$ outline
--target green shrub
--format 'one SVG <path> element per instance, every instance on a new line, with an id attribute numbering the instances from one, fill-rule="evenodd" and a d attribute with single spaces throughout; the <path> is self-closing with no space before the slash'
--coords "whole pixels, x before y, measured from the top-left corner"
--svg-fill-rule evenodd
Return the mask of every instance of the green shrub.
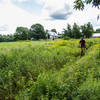
<path id="1" fill-rule="evenodd" d="M 99 39 L 91 40 L 93 39 L 87 39 L 86 41 L 88 48 L 87 52 L 86 50 L 86 55 L 82 57 L 80 57 L 80 48 L 78 48 L 79 42 L 79 40 L 61 40 L 50 42 L 44 41 L 26 42 L 2 43 L 0 45 L 0 51 L 1 49 L 0 56 L 0 100 L 52 100 L 99 100 L 100 96 L 99 97 L 100 85 L 100 81 L 99 83 L 100 75 L 100 67 L 99 69 L 100 61 L 100 51 L 99 47 L 100 42 Z"/>
<path id="2" fill-rule="evenodd" d="M 71 38 L 67 36 L 64 36 L 63 39 L 65 40 L 69 40 Z"/>

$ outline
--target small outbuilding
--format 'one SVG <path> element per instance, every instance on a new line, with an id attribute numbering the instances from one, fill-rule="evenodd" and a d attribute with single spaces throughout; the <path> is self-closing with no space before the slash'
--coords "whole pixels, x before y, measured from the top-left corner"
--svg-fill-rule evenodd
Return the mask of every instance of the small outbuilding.
<path id="1" fill-rule="evenodd" d="M 92 38 L 100 38 L 100 33 L 94 33 L 92 36 Z"/>

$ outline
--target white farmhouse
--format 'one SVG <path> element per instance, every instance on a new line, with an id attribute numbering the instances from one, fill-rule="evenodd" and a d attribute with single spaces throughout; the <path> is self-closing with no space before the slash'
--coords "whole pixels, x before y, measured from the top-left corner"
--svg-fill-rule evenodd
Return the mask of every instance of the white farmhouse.
<path id="1" fill-rule="evenodd" d="M 57 34 L 57 33 L 50 31 L 48 31 L 47 36 L 49 35 L 51 39 L 55 38 L 53 39 L 59 38 L 62 36 Z"/>

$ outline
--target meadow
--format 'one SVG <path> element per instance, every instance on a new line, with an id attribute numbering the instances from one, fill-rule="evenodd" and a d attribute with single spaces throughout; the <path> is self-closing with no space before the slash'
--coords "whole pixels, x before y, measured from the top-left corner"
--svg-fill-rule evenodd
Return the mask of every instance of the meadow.
<path id="1" fill-rule="evenodd" d="M 99 100 L 100 98 L 100 39 L 86 39 L 86 43 L 87 49 L 85 52 L 85 55 L 81 57 L 80 54 L 79 41 L 81 41 L 77 39 L 65 40 L 59 39 L 54 41 L 50 40 L 42 41 L 28 41 L 10 42 L 6 42 L 0 43 L 0 100 Z"/>

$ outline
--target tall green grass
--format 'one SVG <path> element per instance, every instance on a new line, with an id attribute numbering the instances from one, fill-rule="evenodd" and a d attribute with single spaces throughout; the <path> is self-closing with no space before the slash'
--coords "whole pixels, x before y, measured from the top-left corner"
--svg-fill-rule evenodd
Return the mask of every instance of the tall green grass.
<path id="1" fill-rule="evenodd" d="M 0 95 L 0 99 L 3 100 L 98 100 L 99 98 L 100 82 L 99 77 L 100 79 L 100 67 L 99 69 L 100 63 L 100 48 L 99 50 L 100 44 L 100 39 L 86 39 L 87 47 L 88 48 L 86 52 L 85 56 L 81 57 L 80 55 L 79 40 L 70 40 L 44 41 L 34 41 L 36 42 L 28 41 L 21 42 L 5 43 L 1 43 L 0 46 Z"/>

